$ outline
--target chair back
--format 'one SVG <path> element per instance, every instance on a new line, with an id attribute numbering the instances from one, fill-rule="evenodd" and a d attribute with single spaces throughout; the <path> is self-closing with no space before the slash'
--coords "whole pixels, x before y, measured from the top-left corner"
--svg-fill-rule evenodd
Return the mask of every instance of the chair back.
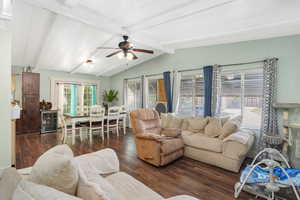
<path id="1" fill-rule="evenodd" d="M 103 121 L 105 116 L 105 108 L 101 107 L 103 106 L 97 105 L 93 105 L 95 106 L 91 106 L 89 110 L 90 112 L 89 111 L 90 115 L 90 121 Z"/>
<path id="2" fill-rule="evenodd" d="M 90 106 L 84 106 L 86 105 L 82 106 L 77 106 L 77 113 L 80 114 L 84 115 L 88 115 L 90 111 Z"/>
<path id="3" fill-rule="evenodd" d="M 118 108 L 120 108 L 120 114 L 126 114 L 127 112 L 126 106 L 124 105 L 122 105 Z"/>
<path id="4" fill-rule="evenodd" d="M 66 129 L 66 123 L 65 116 L 60 112 L 59 111 L 59 116 L 61 127 L 62 129 Z"/>
<path id="5" fill-rule="evenodd" d="M 110 120 L 119 120 L 120 111 L 120 107 L 118 106 L 112 106 L 114 107 L 110 107 L 108 108 L 108 112 L 107 119 Z"/>
<path id="6" fill-rule="evenodd" d="M 134 134 L 149 133 L 151 133 L 160 134 L 161 130 L 161 121 L 158 112 L 154 110 L 150 109 L 138 109 L 131 112 L 130 111 L 130 116 L 131 126 Z"/>

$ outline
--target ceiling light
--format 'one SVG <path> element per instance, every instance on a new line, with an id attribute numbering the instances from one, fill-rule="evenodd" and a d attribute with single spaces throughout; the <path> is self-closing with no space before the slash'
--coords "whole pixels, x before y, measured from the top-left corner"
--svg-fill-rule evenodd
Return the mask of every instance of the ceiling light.
<path id="1" fill-rule="evenodd" d="M 118 53 L 117 55 L 119 59 L 121 59 L 125 57 L 123 50 L 122 52 Z"/>

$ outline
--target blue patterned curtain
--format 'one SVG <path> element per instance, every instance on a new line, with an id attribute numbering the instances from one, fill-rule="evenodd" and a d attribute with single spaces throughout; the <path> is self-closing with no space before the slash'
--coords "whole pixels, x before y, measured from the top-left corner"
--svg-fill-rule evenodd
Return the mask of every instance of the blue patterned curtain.
<path id="1" fill-rule="evenodd" d="M 273 59 L 268 59 L 264 62 L 263 69 L 263 95 L 262 116 L 262 125 L 260 138 L 259 143 L 260 150 L 264 148 L 265 146 L 264 136 L 278 136 L 279 134 L 278 130 L 277 117 L 277 113 L 273 106 L 273 105 L 276 101 L 277 93 L 277 59 L 275 58 Z"/>
<path id="2" fill-rule="evenodd" d="M 91 105 L 96 105 L 97 103 L 97 89 L 96 85 L 91 86 L 92 88 L 92 100 Z"/>
<path id="3" fill-rule="evenodd" d="M 77 89 L 77 85 L 73 84 L 72 83 L 70 87 L 71 89 L 71 99 L 70 114 L 72 115 L 76 115 L 77 113 L 77 96 L 78 98 Z"/>
<path id="4" fill-rule="evenodd" d="M 173 112 L 173 99 L 172 95 L 171 86 L 170 71 L 168 71 L 163 73 L 164 80 L 164 84 L 165 90 L 167 101 L 168 112 L 171 113 Z"/>
<path id="5" fill-rule="evenodd" d="M 205 95 L 204 102 L 204 117 L 211 116 L 212 116 L 212 103 L 213 85 L 213 66 L 206 66 L 203 68 L 204 76 L 204 97 Z"/>

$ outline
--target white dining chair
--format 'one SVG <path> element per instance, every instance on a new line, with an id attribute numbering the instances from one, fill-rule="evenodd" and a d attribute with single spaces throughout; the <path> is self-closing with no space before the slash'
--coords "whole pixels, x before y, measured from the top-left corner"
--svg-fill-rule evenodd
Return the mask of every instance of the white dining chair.
<path id="1" fill-rule="evenodd" d="M 90 111 L 90 106 L 86 106 L 85 105 L 81 106 L 77 106 L 77 114 L 84 115 L 88 115 Z"/>
<path id="2" fill-rule="evenodd" d="M 119 126 L 118 128 L 119 123 L 120 107 L 116 106 L 113 106 L 108 108 L 107 118 L 105 126 L 106 126 L 107 137 L 109 138 L 110 131 L 115 130 L 116 130 L 117 136 L 119 136 Z"/>
<path id="3" fill-rule="evenodd" d="M 120 115 L 119 122 L 119 126 L 120 130 L 122 127 L 123 131 L 123 134 L 126 135 L 126 130 L 127 122 L 126 124 L 127 116 L 127 110 L 125 105 L 121 105 L 120 108 Z"/>
<path id="4" fill-rule="evenodd" d="M 60 121 L 61 125 L 62 135 L 62 143 L 66 144 L 65 143 L 67 142 L 67 138 L 70 137 L 72 137 L 72 143 L 73 145 L 75 140 L 76 134 L 76 130 L 79 130 L 79 135 L 82 142 L 82 131 L 80 126 L 76 126 L 74 132 L 75 130 L 75 134 L 73 134 L 73 130 L 72 125 L 68 125 L 66 121 L 67 121 L 65 116 L 63 114 L 59 114 Z"/>
<path id="5" fill-rule="evenodd" d="M 92 141 L 93 131 L 99 130 L 99 131 L 101 135 L 102 140 L 104 140 L 104 126 L 105 110 L 106 109 L 99 105 L 95 105 L 90 107 L 90 112 L 89 117 L 90 115 L 89 124 L 89 133 L 90 141 Z"/>

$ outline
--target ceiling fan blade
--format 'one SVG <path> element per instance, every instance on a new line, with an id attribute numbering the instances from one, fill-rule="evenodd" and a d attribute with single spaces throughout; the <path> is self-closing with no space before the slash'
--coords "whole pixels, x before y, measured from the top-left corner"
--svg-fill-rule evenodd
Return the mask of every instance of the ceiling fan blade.
<path id="1" fill-rule="evenodd" d="M 118 49 L 120 48 L 107 47 L 97 47 L 97 49 Z"/>
<path id="2" fill-rule="evenodd" d="M 132 51 L 139 52 L 152 54 L 155 52 L 153 50 L 139 49 L 135 48 L 131 50 L 134 50 Z"/>
<path id="3" fill-rule="evenodd" d="M 121 52 L 122 52 L 122 50 L 118 50 L 120 51 L 117 51 L 106 56 L 106 57 L 110 57 L 115 55 Z"/>

